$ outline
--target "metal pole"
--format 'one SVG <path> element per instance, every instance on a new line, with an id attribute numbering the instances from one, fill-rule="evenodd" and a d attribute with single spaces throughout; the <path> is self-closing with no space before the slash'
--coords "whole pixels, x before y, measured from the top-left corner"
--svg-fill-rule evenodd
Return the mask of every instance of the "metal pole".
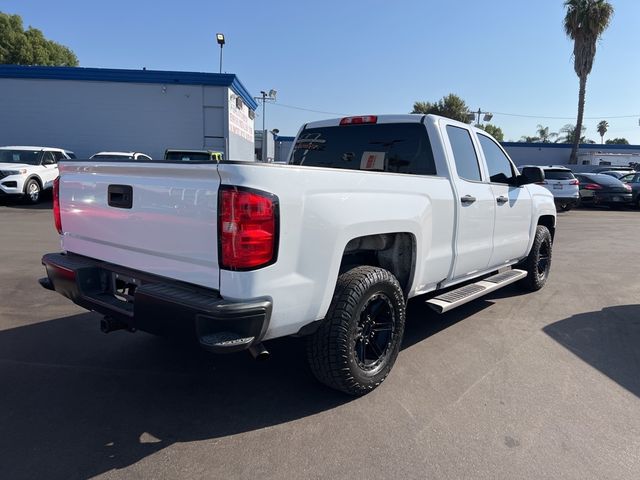
<path id="1" fill-rule="evenodd" d="M 481 125 L 481 113 L 482 113 L 480 108 L 479 107 L 478 114 L 478 125 Z"/>
<path id="2" fill-rule="evenodd" d="M 223 54 L 223 46 L 221 43 L 220 48 L 220 60 L 219 73 L 222 73 Z"/>
<path id="3" fill-rule="evenodd" d="M 265 126 L 265 110 L 266 98 L 266 94 L 264 91 L 262 95 L 263 109 L 263 126 L 262 131 L 263 129 L 263 134 L 264 136 Z"/>

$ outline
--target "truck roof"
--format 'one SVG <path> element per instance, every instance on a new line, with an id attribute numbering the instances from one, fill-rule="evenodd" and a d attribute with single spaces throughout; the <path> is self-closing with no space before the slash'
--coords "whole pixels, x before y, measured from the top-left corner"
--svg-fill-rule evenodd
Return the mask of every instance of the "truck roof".
<path id="1" fill-rule="evenodd" d="M 484 130 L 479 129 L 470 124 L 468 124 L 444 117 L 431 114 L 387 114 L 377 115 L 372 114 L 368 115 L 359 115 L 309 122 L 302 128 L 317 128 L 339 126 L 343 120 L 347 118 L 368 117 L 376 117 L 375 124 L 404 123 L 420 123 L 425 116 L 432 121 L 436 121 L 439 119 L 445 119 L 449 122 L 454 122 L 482 133 L 487 134 Z"/>

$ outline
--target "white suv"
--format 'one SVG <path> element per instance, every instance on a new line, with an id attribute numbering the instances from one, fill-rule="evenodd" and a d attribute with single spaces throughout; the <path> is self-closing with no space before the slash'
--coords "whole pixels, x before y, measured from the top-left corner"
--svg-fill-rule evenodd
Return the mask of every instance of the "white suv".
<path id="1" fill-rule="evenodd" d="M 569 168 L 557 165 L 551 165 L 547 166 L 541 166 L 545 175 L 545 179 L 542 185 L 554 195 L 554 199 L 557 209 L 564 211 L 569 211 L 580 203 L 579 182 Z M 526 166 L 522 166 L 518 168 L 523 168 Z"/>
<path id="2" fill-rule="evenodd" d="M 74 153 L 66 149 L 32 146 L 6 146 L 0 148 L 0 195 L 22 196 L 29 202 L 34 204 L 40 202 L 42 190 L 52 188 L 54 180 L 58 177 L 58 161 L 75 157 Z"/>

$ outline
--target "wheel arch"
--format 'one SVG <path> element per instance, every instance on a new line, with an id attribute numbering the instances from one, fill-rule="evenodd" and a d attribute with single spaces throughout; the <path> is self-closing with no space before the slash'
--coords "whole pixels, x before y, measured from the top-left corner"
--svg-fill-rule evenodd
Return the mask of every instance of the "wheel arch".
<path id="1" fill-rule="evenodd" d="M 373 234 L 356 237 L 348 241 L 344 249 L 341 260 L 339 274 L 343 273 L 348 270 L 357 266 L 364 265 L 376 266 L 387 270 L 394 275 L 399 282 L 406 298 L 413 284 L 416 268 L 417 244 L 415 235 L 407 232 L 394 232 L 390 233 Z"/>
<path id="2" fill-rule="evenodd" d="M 547 227 L 550 233 L 553 241 L 555 236 L 556 226 L 556 217 L 553 215 L 542 215 L 538 218 L 537 225 L 541 225 Z"/>
<path id="3" fill-rule="evenodd" d="M 41 192 L 44 188 L 42 179 L 36 174 L 30 174 L 25 180 L 23 184 L 23 190 L 25 194 L 26 192 L 26 187 L 29 181 L 33 179 L 37 181 L 41 190 Z"/>

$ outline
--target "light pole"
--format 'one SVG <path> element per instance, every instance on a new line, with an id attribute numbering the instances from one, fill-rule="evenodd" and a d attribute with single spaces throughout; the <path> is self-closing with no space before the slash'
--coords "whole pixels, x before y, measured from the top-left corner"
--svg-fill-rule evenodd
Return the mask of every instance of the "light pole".
<path id="1" fill-rule="evenodd" d="M 220 62 L 219 73 L 222 73 L 223 51 L 223 47 L 225 43 L 225 39 L 224 34 L 220 33 L 217 33 L 216 36 L 217 43 L 220 45 Z"/>
<path id="2" fill-rule="evenodd" d="M 479 108 L 477 112 L 468 112 L 469 117 L 472 119 L 477 115 L 477 125 L 482 125 L 481 123 L 481 116 L 484 112 L 484 116 L 482 119 L 483 121 L 488 122 L 492 120 L 493 114 L 489 112 L 483 111 Z"/>
<path id="3" fill-rule="evenodd" d="M 261 161 L 266 161 L 267 155 L 267 141 L 266 118 L 266 101 L 276 101 L 277 90 L 272 89 L 268 92 L 264 91 L 260 91 L 261 97 L 253 97 L 257 101 L 262 101 L 262 132 L 261 136 L 262 140 L 261 155 Z"/>
<path id="4" fill-rule="evenodd" d="M 262 131 L 265 132 L 266 128 L 266 121 L 265 123 L 266 118 L 265 109 L 266 101 L 276 101 L 277 90 L 271 89 L 268 93 L 264 91 L 260 91 L 261 97 L 254 97 L 255 101 L 256 100 L 262 101 Z"/>

